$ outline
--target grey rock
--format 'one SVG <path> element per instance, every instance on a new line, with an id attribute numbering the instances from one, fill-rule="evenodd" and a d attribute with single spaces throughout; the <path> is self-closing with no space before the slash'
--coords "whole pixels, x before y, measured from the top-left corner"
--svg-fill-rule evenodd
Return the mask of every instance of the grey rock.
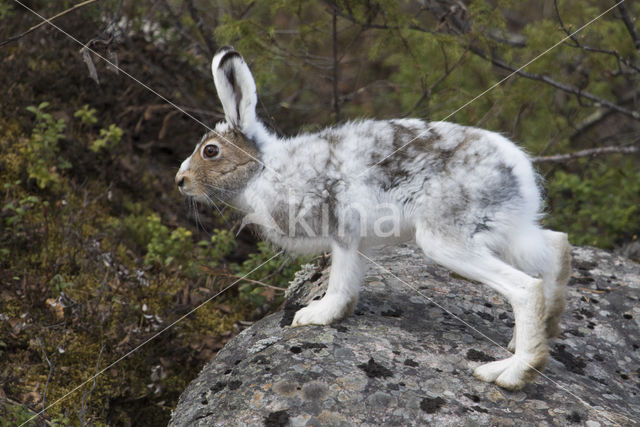
<path id="1" fill-rule="evenodd" d="M 551 358 L 544 374 L 519 392 L 510 392 L 472 377 L 473 368 L 486 361 L 508 357 L 507 344 L 511 338 L 513 318 L 507 302 L 487 287 L 458 278 L 439 266 L 427 265 L 419 251 L 410 245 L 380 250 L 372 258 L 398 277 L 371 265 L 355 313 L 335 325 L 289 328 L 294 312 L 310 300 L 321 296 L 326 286 L 328 270 L 314 274 L 307 268 L 291 293 L 283 311 L 267 316 L 231 340 L 184 391 L 171 418 L 171 426 L 218 425 L 289 425 L 293 426 L 390 425 L 635 425 L 640 418 L 640 265 L 598 249 L 582 247 L 573 249 L 573 274 L 570 282 L 562 336 L 551 343 Z"/>
<path id="2" fill-rule="evenodd" d="M 621 247 L 616 250 L 615 252 L 622 256 L 638 262 L 640 261 L 640 241 L 636 240 L 625 244 Z"/>

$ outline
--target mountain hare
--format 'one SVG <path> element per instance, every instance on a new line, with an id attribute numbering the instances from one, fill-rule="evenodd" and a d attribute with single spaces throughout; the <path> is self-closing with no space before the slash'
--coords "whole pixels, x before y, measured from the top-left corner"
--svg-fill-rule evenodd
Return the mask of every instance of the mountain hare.
<path id="1" fill-rule="evenodd" d="M 474 376 L 509 389 L 520 389 L 545 367 L 548 356 L 547 339 L 559 333 L 559 319 L 564 309 L 565 286 L 570 274 L 570 249 L 566 234 L 540 228 L 540 194 L 530 159 L 516 145 L 495 132 L 443 122 L 428 123 L 418 119 L 364 120 L 326 129 L 316 133 L 282 139 L 269 132 L 256 116 L 257 93 L 253 76 L 240 54 L 227 46 L 216 53 L 212 62 L 213 79 L 227 119 L 200 140 L 191 156 L 183 162 L 175 179 L 181 193 L 205 203 L 223 202 L 233 204 L 247 213 L 245 221 L 257 223 L 267 239 L 291 252 L 304 253 L 332 250 L 332 263 L 327 295 L 296 312 L 292 326 L 326 325 L 353 312 L 365 268 L 365 258 L 359 253 L 373 246 L 415 239 L 427 258 L 467 278 L 486 284 L 504 296 L 512 305 L 515 318 L 514 336 L 509 346 L 514 356 L 477 367 Z"/>

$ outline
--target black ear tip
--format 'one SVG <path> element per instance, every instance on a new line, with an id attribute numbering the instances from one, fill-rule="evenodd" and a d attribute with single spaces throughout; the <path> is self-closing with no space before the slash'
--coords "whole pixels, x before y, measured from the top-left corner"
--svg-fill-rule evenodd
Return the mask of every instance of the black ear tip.
<path id="1" fill-rule="evenodd" d="M 227 51 L 232 51 L 235 49 L 231 46 L 226 45 L 221 47 L 217 50 L 216 55 Z"/>
<path id="2" fill-rule="evenodd" d="M 234 58 L 238 58 L 242 59 L 242 56 L 237 52 L 233 50 L 229 50 L 224 53 L 220 60 L 218 64 L 218 67 L 222 67 L 228 60 Z"/>

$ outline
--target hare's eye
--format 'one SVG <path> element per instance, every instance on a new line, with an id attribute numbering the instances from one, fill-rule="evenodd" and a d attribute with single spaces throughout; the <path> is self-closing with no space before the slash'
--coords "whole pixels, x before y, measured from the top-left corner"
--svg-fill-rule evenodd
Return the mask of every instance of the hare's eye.
<path id="1" fill-rule="evenodd" d="M 217 145 L 213 144 L 209 144 L 204 147 L 204 148 L 202 152 L 205 159 L 211 159 L 215 158 L 219 155 L 220 151 L 219 147 Z"/>

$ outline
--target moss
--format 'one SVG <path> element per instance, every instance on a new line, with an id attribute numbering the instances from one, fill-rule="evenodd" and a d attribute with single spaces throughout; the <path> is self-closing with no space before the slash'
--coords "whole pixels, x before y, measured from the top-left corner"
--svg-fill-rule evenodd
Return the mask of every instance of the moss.
<path id="1" fill-rule="evenodd" d="M 5 400 L 0 400 L 0 427 L 7 427 L 21 425 L 29 426 L 29 427 L 37 425 L 35 420 L 29 421 L 35 415 L 34 411 L 29 409 L 26 405 L 18 404 Z"/>

